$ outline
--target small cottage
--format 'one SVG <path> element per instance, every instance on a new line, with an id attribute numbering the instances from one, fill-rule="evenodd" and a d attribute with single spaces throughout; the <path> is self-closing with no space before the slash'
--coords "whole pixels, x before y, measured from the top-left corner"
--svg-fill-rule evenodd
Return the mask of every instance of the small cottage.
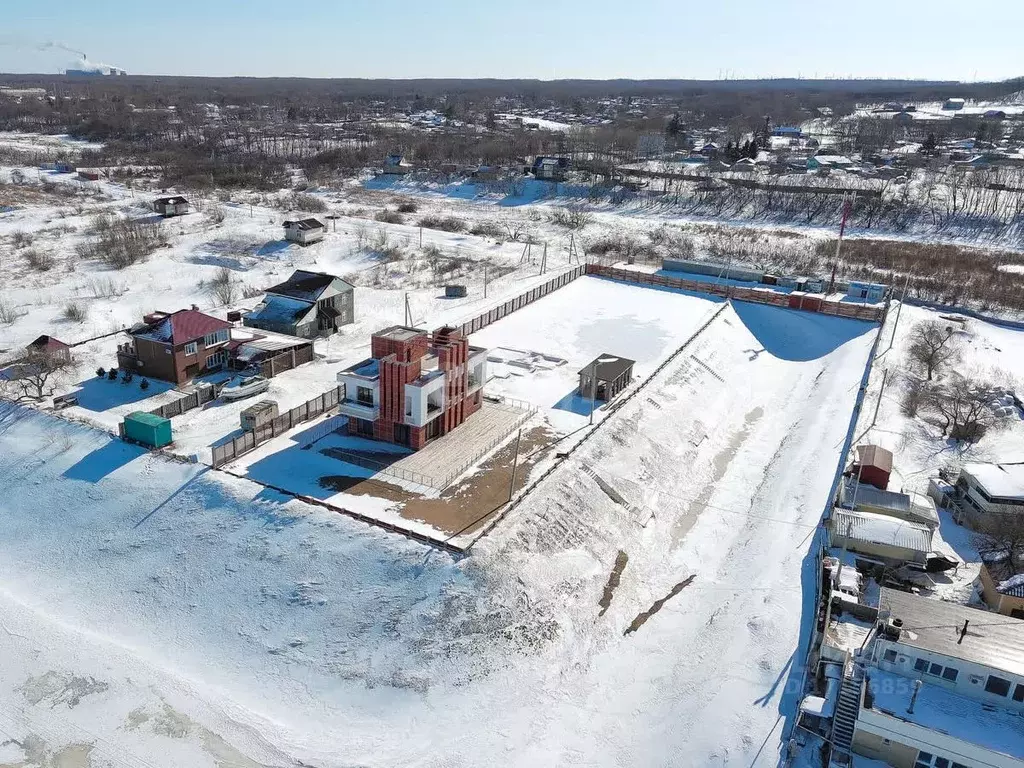
<path id="1" fill-rule="evenodd" d="M 313 217 L 297 220 L 287 220 L 283 223 L 285 239 L 289 241 L 305 245 L 322 240 L 327 232 L 326 224 Z"/>
<path id="2" fill-rule="evenodd" d="M 168 196 L 157 198 L 153 203 L 154 212 L 166 218 L 186 214 L 190 212 L 190 203 L 184 196 Z"/>

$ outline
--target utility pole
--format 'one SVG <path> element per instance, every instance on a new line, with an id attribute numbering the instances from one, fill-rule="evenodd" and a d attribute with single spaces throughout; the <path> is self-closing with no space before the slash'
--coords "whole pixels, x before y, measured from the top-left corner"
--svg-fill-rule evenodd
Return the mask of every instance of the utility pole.
<path id="1" fill-rule="evenodd" d="M 887 382 L 888 369 L 886 368 L 883 372 L 883 379 L 875 407 L 871 424 L 869 428 L 874 426 L 877 422 L 877 418 L 881 401 L 882 399 Z"/>
<path id="2" fill-rule="evenodd" d="M 848 198 L 844 193 L 844 203 L 840 229 L 835 251 L 828 293 L 832 294 L 834 291 L 836 276 L 841 247 L 848 219 L 856 199 L 855 191 L 852 196 Z"/>
<path id="3" fill-rule="evenodd" d="M 488 279 L 488 266 L 486 262 L 484 264 L 484 298 L 487 299 Z"/>
<path id="4" fill-rule="evenodd" d="M 514 494 L 515 486 L 515 479 L 518 462 L 519 450 L 522 428 L 517 431 L 517 435 L 514 450 L 514 457 L 510 481 L 508 498 L 508 502 L 511 502 Z"/>
<path id="5" fill-rule="evenodd" d="M 543 275 L 546 270 L 546 265 L 548 246 L 548 244 L 545 240 L 544 247 L 541 262 L 540 274 Z"/>
<path id="6" fill-rule="evenodd" d="M 423 228 L 421 225 L 419 228 L 419 247 L 422 251 L 423 245 Z"/>
<path id="7" fill-rule="evenodd" d="M 899 321 L 902 307 L 905 302 L 905 298 L 909 284 L 910 275 L 908 274 L 905 281 L 905 284 L 894 321 L 893 330 L 889 346 L 886 351 L 891 350 L 893 346 L 897 328 Z"/>

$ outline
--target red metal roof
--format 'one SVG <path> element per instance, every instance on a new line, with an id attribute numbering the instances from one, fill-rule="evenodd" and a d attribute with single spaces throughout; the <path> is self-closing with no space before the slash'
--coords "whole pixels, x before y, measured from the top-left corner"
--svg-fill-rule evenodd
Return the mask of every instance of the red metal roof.
<path id="1" fill-rule="evenodd" d="M 44 349 L 50 352 L 55 352 L 61 350 L 70 349 L 69 345 L 52 336 L 42 335 L 28 345 L 30 348 L 39 349 Z"/>
<path id="2" fill-rule="evenodd" d="M 216 318 L 196 310 L 187 309 L 178 311 L 170 314 L 148 327 L 133 335 L 145 336 L 175 345 L 181 344 L 200 339 L 207 335 L 223 329 L 230 329 L 234 325 L 227 321 Z"/>

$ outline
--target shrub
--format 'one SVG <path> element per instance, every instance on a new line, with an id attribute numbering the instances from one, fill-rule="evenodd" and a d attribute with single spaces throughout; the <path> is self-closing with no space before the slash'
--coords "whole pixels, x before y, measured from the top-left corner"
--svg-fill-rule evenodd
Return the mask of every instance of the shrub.
<path id="1" fill-rule="evenodd" d="M 118 374 L 118 370 L 115 368 L 111 368 L 107 373 L 108 380 L 113 381 L 117 380 Z"/>
<path id="2" fill-rule="evenodd" d="M 554 209 L 551 214 L 551 219 L 553 223 L 571 230 L 581 230 L 592 221 L 592 215 L 578 204 L 571 204 L 567 206 Z"/>
<path id="3" fill-rule="evenodd" d="M 428 215 L 421 218 L 417 224 L 422 227 L 450 232 L 462 232 L 467 229 L 467 225 L 466 221 L 457 217 L 451 216 Z"/>
<path id="4" fill-rule="evenodd" d="M 254 298 L 261 295 L 265 292 L 261 288 L 254 286 L 244 286 L 242 293 L 242 297 L 246 299 Z"/>
<path id="5" fill-rule="evenodd" d="M 149 388 L 150 384 L 148 380 L 148 379 L 143 378 L 140 382 L 140 389 L 145 390 Z"/>
<path id="6" fill-rule="evenodd" d="M 23 254 L 30 267 L 38 271 L 42 272 L 50 270 L 56 262 L 50 254 L 42 252 L 37 249 L 27 249 Z"/>
<path id="7" fill-rule="evenodd" d="M 4 302 L 0 302 L 0 324 L 8 325 L 14 323 L 21 315 L 12 307 Z"/>
<path id="8" fill-rule="evenodd" d="M 402 201 L 397 207 L 397 211 L 400 213 L 414 213 L 418 211 L 418 206 L 415 202 L 411 201 Z"/>
<path id="9" fill-rule="evenodd" d="M 62 315 L 63 319 L 69 322 L 74 322 L 81 323 L 87 318 L 87 310 L 82 304 L 75 302 L 69 302 L 64 307 Z"/>
<path id="10" fill-rule="evenodd" d="M 498 223 L 492 222 L 479 222 L 470 229 L 470 234 L 483 237 L 504 238 L 506 234 L 506 229 Z"/>
<path id="11" fill-rule="evenodd" d="M 210 284 L 210 289 L 220 304 L 225 305 L 230 304 L 236 299 L 236 283 L 234 282 L 231 270 L 226 267 L 221 267 L 217 272 Z"/>
<path id="12" fill-rule="evenodd" d="M 81 244 L 78 249 L 79 256 L 96 259 L 116 269 L 122 269 L 143 261 L 150 253 L 167 244 L 167 237 L 159 226 L 125 219 L 111 219 L 107 217 L 97 217 L 93 224 L 93 230 L 98 236 L 96 240 Z"/>
<path id="13" fill-rule="evenodd" d="M 223 207 L 219 205 L 212 205 L 207 208 L 206 213 L 207 216 L 213 224 L 218 224 L 223 223 L 226 217 L 226 213 Z"/>
<path id="14" fill-rule="evenodd" d="M 106 371 L 103 367 L 99 367 L 96 371 L 97 377 L 100 378 L 105 378 L 106 376 Z"/>
<path id="15" fill-rule="evenodd" d="M 296 210 L 314 212 L 326 212 L 328 209 L 327 204 L 321 199 L 314 195 L 306 193 L 297 193 L 291 196 L 291 207 Z"/>
<path id="16" fill-rule="evenodd" d="M 19 230 L 14 232 L 12 235 L 12 243 L 16 249 L 26 247 L 32 244 L 34 237 L 31 233 L 24 232 Z"/>
<path id="17" fill-rule="evenodd" d="M 375 219 L 380 222 L 392 224 L 404 224 L 404 217 L 396 211 L 385 209 L 375 214 Z"/>

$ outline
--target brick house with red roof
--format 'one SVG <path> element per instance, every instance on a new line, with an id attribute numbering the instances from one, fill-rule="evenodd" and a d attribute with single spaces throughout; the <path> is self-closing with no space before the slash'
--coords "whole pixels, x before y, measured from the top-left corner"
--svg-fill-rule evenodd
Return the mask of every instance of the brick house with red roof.
<path id="1" fill-rule="evenodd" d="M 228 361 L 228 346 L 232 323 L 203 313 L 195 309 L 186 309 L 171 313 L 155 312 L 145 316 L 143 322 L 128 331 L 132 341 L 118 346 L 118 364 L 121 369 L 180 385 L 187 383 L 197 375 L 224 367 Z"/>

